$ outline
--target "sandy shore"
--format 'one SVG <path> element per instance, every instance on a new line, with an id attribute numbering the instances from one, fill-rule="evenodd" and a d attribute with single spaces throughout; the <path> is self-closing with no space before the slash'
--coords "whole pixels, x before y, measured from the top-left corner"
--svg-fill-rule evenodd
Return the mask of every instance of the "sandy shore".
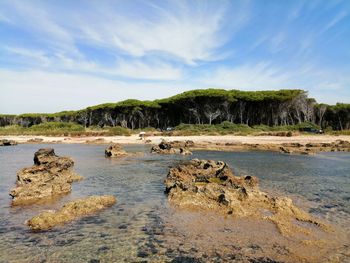
<path id="1" fill-rule="evenodd" d="M 289 137 L 269 136 L 236 136 L 232 135 L 218 136 L 211 136 L 204 135 L 200 136 L 151 136 L 146 138 L 146 140 L 151 140 L 151 144 L 158 144 L 163 138 L 167 141 L 182 141 L 191 140 L 196 143 L 218 143 L 222 144 L 229 143 L 258 144 L 269 144 L 273 145 L 285 143 L 299 143 L 303 144 L 310 143 L 329 143 L 334 142 L 337 140 L 341 140 L 350 141 L 350 136 L 344 135 L 340 136 L 326 135 L 305 135 Z M 139 135 L 133 135 L 131 136 L 102 136 L 80 137 L 62 137 L 40 136 L 0 136 L 0 140 L 3 139 L 14 140 L 20 143 L 61 143 L 70 144 L 93 143 L 107 144 L 113 142 L 113 143 L 130 144 L 142 144 L 146 143 L 137 136 Z M 30 141 L 34 139 L 37 141 Z"/>

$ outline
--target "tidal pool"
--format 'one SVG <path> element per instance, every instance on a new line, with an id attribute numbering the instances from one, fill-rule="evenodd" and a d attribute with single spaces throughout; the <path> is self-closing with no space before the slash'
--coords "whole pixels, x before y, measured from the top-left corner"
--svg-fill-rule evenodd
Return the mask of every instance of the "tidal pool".
<path id="1" fill-rule="evenodd" d="M 266 191 L 289 196 L 300 206 L 316 216 L 324 219 L 342 229 L 333 236 L 332 250 L 339 261 L 348 260 L 350 224 L 350 153 L 325 153 L 313 156 L 286 155 L 266 152 L 229 152 L 197 151 L 193 156 L 165 155 L 151 155 L 149 146 L 125 146 L 127 151 L 144 151 L 145 155 L 141 157 L 121 159 L 108 159 L 103 156 L 106 145 L 72 145 L 54 144 L 52 145 L 22 145 L 0 148 L 0 262 L 171 262 L 292 262 L 299 259 L 317 262 L 322 252 L 309 248 L 298 241 L 293 241 L 281 236 L 272 224 L 265 222 L 254 222 L 249 219 L 238 219 L 209 212 L 197 211 L 180 211 L 169 204 L 165 195 L 163 183 L 169 168 L 186 159 L 194 158 L 222 160 L 228 163 L 236 175 L 256 175 L 260 180 L 260 188 Z M 32 165 L 34 151 L 44 147 L 53 147 L 57 155 L 73 157 L 75 164 L 75 170 L 86 179 L 73 184 L 73 192 L 53 203 L 20 207 L 11 207 L 8 193 L 15 183 L 17 170 Z M 100 195 L 107 194 L 115 195 L 119 201 L 116 205 L 99 213 L 46 232 L 32 232 L 24 225 L 25 221 L 43 210 L 58 208 L 68 201 L 94 194 Z"/>

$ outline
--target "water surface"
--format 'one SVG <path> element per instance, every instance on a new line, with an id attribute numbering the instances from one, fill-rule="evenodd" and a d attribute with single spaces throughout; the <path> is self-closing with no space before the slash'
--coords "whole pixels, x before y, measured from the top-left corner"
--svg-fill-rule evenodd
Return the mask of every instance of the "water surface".
<path id="1" fill-rule="evenodd" d="M 350 153 L 326 153 L 312 156 L 283 155 L 278 153 L 260 152 L 229 152 L 197 151 L 193 156 L 163 155 L 149 155 L 149 146 L 126 146 L 127 151 L 144 151 L 146 156 L 119 160 L 104 158 L 104 145 L 20 145 L 13 147 L 0 147 L 0 262 L 208 262 L 265 262 L 282 261 L 287 258 L 290 250 L 280 237 L 271 238 L 265 246 L 257 241 L 263 234 L 273 230 L 273 226 L 263 223 L 259 225 L 250 224 L 248 220 L 235 220 L 210 213 L 205 214 L 186 211 L 179 211 L 168 204 L 163 183 L 169 168 L 186 159 L 195 158 L 222 160 L 228 163 L 233 169 L 236 175 L 256 175 L 260 180 L 261 188 L 268 191 L 289 195 L 300 205 L 316 216 L 321 217 L 343 228 L 345 233 L 349 233 L 350 199 Z M 73 184 L 72 193 L 50 204 L 21 207 L 11 207 L 8 193 L 14 185 L 17 171 L 24 167 L 32 165 L 34 152 L 41 147 L 54 147 L 56 154 L 70 156 L 75 160 L 75 170 L 86 179 Z M 71 200 L 95 194 L 109 194 L 117 196 L 118 204 L 96 215 L 85 218 L 47 232 L 33 233 L 24 225 L 25 220 L 46 209 L 54 209 Z M 344 243 L 342 249 L 350 244 Z"/>

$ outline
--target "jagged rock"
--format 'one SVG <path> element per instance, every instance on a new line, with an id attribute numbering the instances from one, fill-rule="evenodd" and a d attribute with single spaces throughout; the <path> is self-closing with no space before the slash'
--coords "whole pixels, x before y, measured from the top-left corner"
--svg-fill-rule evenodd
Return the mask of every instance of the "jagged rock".
<path id="1" fill-rule="evenodd" d="M 105 156 L 108 157 L 124 157 L 128 155 L 128 153 L 124 150 L 120 144 L 113 143 L 115 144 L 112 144 L 105 149 Z"/>
<path id="2" fill-rule="evenodd" d="M 151 153 L 166 154 L 175 154 L 190 155 L 193 153 L 186 148 L 190 145 L 194 145 L 195 144 L 191 141 L 179 142 L 181 141 L 167 142 L 164 140 L 162 140 L 160 144 L 157 146 L 153 146 L 151 149 Z"/>
<path id="3" fill-rule="evenodd" d="M 234 176 L 230 168 L 223 161 L 201 160 L 195 159 L 187 163 L 170 169 L 165 182 L 166 192 L 171 203 L 181 207 L 193 209 L 213 209 L 239 217 L 253 217 L 265 220 L 269 220 L 276 224 L 281 233 L 286 236 L 291 235 L 295 232 L 309 233 L 310 228 L 295 224 L 296 220 L 313 224 L 327 230 L 328 226 L 311 217 L 309 214 L 299 209 L 293 205 L 292 200 L 286 197 L 273 197 L 259 190 L 258 185 L 258 179 L 253 176 Z"/>
<path id="4" fill-rule="evenodd" d="M 74 166 L 74 162 L 71 158 L 55 156 L 54 149 L 49 148 L 47 149 L 39 149 L 34 155 L 34 166 L 22 169 L 17 174 L 17 178 L 16 187 L 10 193 L 13 199 L 12 204 L 14 205 L 29 204 L 41 200 L 64 194 L 71 192 L 71 183 L 82 179 L 83 178 L 71 170 Z"/>
<path id="5" fill-rule="evenodd" d="M 12 140 L 3 139 L 1 140 L 0 141 L 0 146 L 13 146 L 18 144 L 16 141 Z"/>
<path id="6" fill-rule="evenodd" d="M 114 196 L 91 196 L 86 198 L 77 200 L 66 203 L 60 210 L 56 211 L 47 211 L 40 214 L 30 219 L 25 223 L 33 230 L 48 230 L 54 227 L 71 221 L 97 212 L 98 211 L 111 206 L 118 202 Z"/>

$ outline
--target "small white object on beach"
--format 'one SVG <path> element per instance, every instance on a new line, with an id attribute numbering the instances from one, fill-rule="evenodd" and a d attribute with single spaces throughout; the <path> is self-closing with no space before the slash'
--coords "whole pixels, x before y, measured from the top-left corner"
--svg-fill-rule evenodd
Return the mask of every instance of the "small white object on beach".
<path id="1" fill-rule="evenodd" d="M 144 140 L 145 138 L 146 133 L 142 131 L 142 132 L 139 133 L 140 140 Z"/>

